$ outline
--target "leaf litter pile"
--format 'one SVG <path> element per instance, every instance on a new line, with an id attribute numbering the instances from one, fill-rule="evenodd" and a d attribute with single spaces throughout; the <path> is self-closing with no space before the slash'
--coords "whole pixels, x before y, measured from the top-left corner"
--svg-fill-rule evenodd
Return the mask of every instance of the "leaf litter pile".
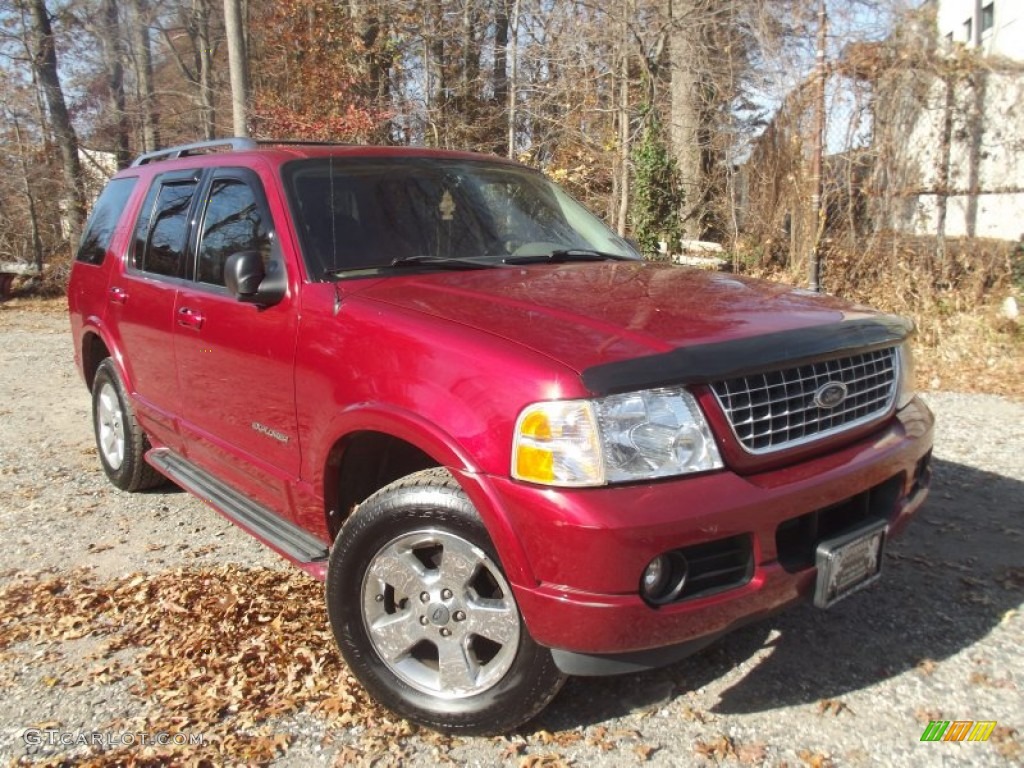
<path id="1" fill-rule="evenodd" d="M 124 680 L 141 700 L 134 718 L 89 724 L 90 732 L 202 734 L 204 744 L 197 746 L 119 745 L 102 752 L 101 746 L 71 746 L 75 765 L 202 766 L 229 763 L 263 763 L 288 750 L 290 737 L 274 732 L 273 719 L 307 712 L 324 719 L 329 733 L 353 728 L 364 737 L 343 751 L 355 759 L 384 754 L 401 755 L 401 743 L 414 729 L 373 703 L 344 666 L 328 628 L 321 585 L 296 572 L 224 566 L 208 569 L 179 569 L 152 576 L 134 574 L 100 585 L 84 572 L 19 580 L 0 588 L 0 661 L 18 661 L 26 647 L 44 647 L 85 638 L 98 638 L 98 648 L 80 663 L 81 679 L 44 678 L 45 685 L 72 687 Z M 444 737 L 428 734 L 438 747 L 447 752 Z M 60 724 L 24 723 L 25 727 L 59 728 Z M 67 755 L 52 757 L 52 765 L 67 764 Z"/>

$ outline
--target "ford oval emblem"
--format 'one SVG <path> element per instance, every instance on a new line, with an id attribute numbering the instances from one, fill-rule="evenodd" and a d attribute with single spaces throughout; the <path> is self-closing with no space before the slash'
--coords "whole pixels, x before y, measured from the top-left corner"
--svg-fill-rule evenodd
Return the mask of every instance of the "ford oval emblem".
<path id="1" fill-rule="evenodd" d="M 846 398 L 848 391 L 846 385 L 841 382 L 830 381 L 819 388 L 815 393 L 813 401 L 819 408 L 831 409 L 836 407 L 842 403 Z"/>

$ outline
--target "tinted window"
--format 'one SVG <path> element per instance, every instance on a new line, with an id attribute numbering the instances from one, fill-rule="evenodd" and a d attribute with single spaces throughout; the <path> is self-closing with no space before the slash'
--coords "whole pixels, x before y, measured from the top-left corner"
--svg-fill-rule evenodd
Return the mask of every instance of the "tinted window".
<path id="1" fill-rule="evenodd" d="M 259 251 L 267 262 L 271 244 L 268 236 L 269 227 L 264 214 L 250 185 L 238 179 L 215 179 L 211 187 L 210 196 L 204 220 L 199 255 L 197 279 L 201 282 L 224 286 L 224 264 L 229 256 L 240 251 Z"/>
<path id="2" fill-rule="evenodd" d="M 394 261 L 409 257 L 464 259 L 497 264 L 507 257 L 566 249 L 591 249 L 627 258 L 639 258 L 631 247 L 559 188 L 537 172 L 506 163 L 419 158 L 378 159 L 354 161 L 319 158 L 292 162 L 285 167 L 286 186 L 307 264 L 314 275 L 323 276 L 352 270 L 388 268 Z"/>
<path id="3" fill-rule="evenodd" d="M 101 264 L 108 250 L 119 219 L 138 180 L 136 177 L 111 180 L 96 202 L 85 231 L 76 257 L 78 261 L 94 264 Z"/>
<path id="4" fill-rule="evenodd" d="M 161 186 L 157 195 L 148 235 L 140 267 L 144 271 L 167 276 L 180 277 L 184 276 L 184 255 L 188 231 L 189 213 L 196 186 L 194 180 L 185 182 L 166 183 Z"/>

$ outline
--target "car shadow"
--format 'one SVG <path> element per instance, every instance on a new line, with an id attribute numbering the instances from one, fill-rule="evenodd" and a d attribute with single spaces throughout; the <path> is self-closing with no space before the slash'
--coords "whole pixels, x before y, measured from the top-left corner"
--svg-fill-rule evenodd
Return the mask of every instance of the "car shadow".
<path id="1" fill-rule="evenodd" d="M 711 711 L 720 714 L 754 713 L 835 698 L 901 674 L 929 660 L 938 662 L 966 649 L 990 633 L 1006 613 L 1024 603 L 1024 568 L 1019 555 L 1024 547 L 1024 482 L 957 463 L 937 460 L 930 498 L 902 536 L 888 543 L 882 580 L 825 611 L 804 604 L 724 637 L 700 653 L 664 669 L 613 678 L 575 678 L 541 717 L 528 727 L 553 731 L 596 723 L 632 712 L 656 707 L 688 691 L 700 689 L 743 664 L 751 663 L 753 668 L 722 693 Z M 756 661 L 751 658 L 765 647 L 771 651 Z"/>

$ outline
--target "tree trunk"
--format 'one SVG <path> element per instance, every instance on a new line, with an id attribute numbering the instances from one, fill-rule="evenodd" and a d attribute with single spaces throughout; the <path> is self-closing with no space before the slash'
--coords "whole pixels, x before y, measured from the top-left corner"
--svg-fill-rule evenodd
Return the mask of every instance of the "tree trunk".
<path id="1" fill-rule="evenodd" d="M 944 97 L 940 138 L 936 195 L 936 258 L 941 268 L 945 271 L 946 253 L 946 227 L 948 200 L 950 189 L 950 171 L 953 119 L 955 104 L 954 74 L 946 73 L 943 77 Z"/>
<path id="2" fill-rule="evenodd" d="M 811 207 L 809 219 L 810 225 L 808 255 L 808 282 L 810 290 L 817 292 L 821 290 L 820 281 L 821 273 L 820 248 L 825 222 L 825 213 L 822 202 L 825 119 L 827 69 L 826 65 L 827 19 L 825 0 L 819 0 L 818 15 L 818 38 L 816 54 L 814 117 L 811 158 Z"/>
<path id="3" fill-rule="evenodd" d="M 433 125 L 433 145 L 442 147 L 448 144 L 448 130 L 446 100 L 447 86 L 445 74 L 444 3 L 440 0 L 431 0 L 425 10 L 427 17 L 425 37 L 425 47 L 427 85 L 426 89 L 428 118 Z"/>
<path id="4" fill-rule="evenodd" d="M 370 104 L 378 107 L 389 103 L 391 92 L 390 78 L 394 55 L 377 44 L 388 21 L 382 21 L 378 5 L 372 1 L 356 0 L 349 0 L 349 12 L 363 47 L 361 72 L 363 85 L 360 89 L 361 96 Z M 381 125 L 374 131 L 373 139 L 382 143 L 391 140 L 390 121 L 382 121 Z"/>
<path id="5" fill-rule="evenodd" d="M 134 49 L 134 65 L 139 92 L 144 150 L 149 152 L 158 148 L 160 143 L 158 123 L 159 119 L 156 109 L 154 93 L 152 54 L 149 29 L 150 19 L 147 0 L 131 0 L 134 14 L 134 23 L 130 24 L 132 45 Z"/>
<path id="6" fill-rule="evenodd" d="M 617 231 L 620 236 L 625 235 L 630 198 L 630 175 L 629 171 L 630 155 L 629 45 L 628 21 L 631 15 L 631 0 L 623 0 L 620 36 L 620 67 L 619 100 L 617 114 L 619 134 L 618 182 L 617 180 L 618 204 L 615 218 Z"/>
<path id="7" fill-rule="evenodd" d="M 31 79 L 33 90 L 34 103 L 39 129 L 41 131 L 44 143 L 44 148 L 48 153 L 51 148 L 51 133 L 44 103 L 44 94 L 36 69 L 33 65 L 31 72 Z M 34 61 L 35 55 L 33 48 L 33 43 L 30 39 L 30 35 L 26 34 L 22 36 L 21 42 L 24 48 L 26 60 Z M 31 29 L 31 25 L 26 15 L 27 9 L 23 3 L 19 3 L 17 7 L 20 13 L 22 26 L 25 30 Z"/>
<path id="8" fill-rule="evenodd" d="M 51 118 L 51 126 L 62 157 L 62 169 L 67 195 L 65 199 L 68 233 L 72 253 L 76 253 L 84 224 L 85 212 L 84 196 L 82 189 L 81 168 L 78 153 L 78 139 L 70 119 L 58 73 L 56 49 L 49 14 L 44 0 L 32 0 L 30 6 L 34 47 L 33 64 L 38 79 L 43 88 Z"/>
<path id="9" fill-rule="evenodd" d="M 495 13 L 495 34 L 493 70 L 492 74 L 494 102 L 499 110 L 504 110 L 508 103 L 508 66 L 509 20 L 507 0 L 498 0 Z M 496 143 L 495 152 L 502 154 L 511 155 L 506 139 Z M 507 130 L 501 132 L 507 140 Z"/>
<path id="10" fill-rule="evenodd" d="M 43 264 L 43 249 L 40 232 L 38 215 L 36 205 L 35 197 L 32 191 L 30 181 L 30 169 L 26 160 L 20 125 L 16 115 L 11 113 L 11 122 L 13 126 L 18 147 L 19 162 L 22 173 L 23 190 L 29 215 L 32 245 L 33 261 L 36 268 L 41 275 Z"/>
<path id="11" fill-rule="evenodd" d="M 671 107 L 669 132 L 673 154 L 676 160 L 684 200 L 682 218 L 684 234 L 690 238 L 698 238 L 703 234 L 699 214 L 704 186 L 701 145 L 703 108 L 700 75 L 701 63 L 706 59 L 702 37 L 701 0 L 670 0 L 670 18 L 671 30 L 669 34 L 670 86 Z"/>
<path id="12" fill-rule="evenodd" d="M 124 75 L 123 66 L 123 50 L 117 0 L 103 0 L 103 23 L 102 28 L 104 56 L 108 77 L 108 107 L 113 125 L 114 139 L 114 152 L 118 169 L 126 167 L 130 161 L 129 136 L 130 129 L 125 107 Z"/>
<path id="13" fill-rule="evenodd" d="M 970 74 L 967 80 L 971 96 L 967 114 L 967 140 L 968 144 L 966 224 L 966 237 L 971 238 L 977 237 L 977 228 L 981 182 L 981 166 L 984 155 L 984 137 L 986 125 L 985 114 L 988 75 L 983 69 Z"/>
<path id="14" fill-rule="evenodd" d="M 228 46 L 229 65 L 232 99 L 233 129 L 236 136 L 248 136 L 247 112 L 249 97 L 249 89 L 246 54 L 241 9 L 239 0 L 224 0 L 225 29 Z"/>
<path id="15" fill-rule="evenodd" d="M 508 157 L 514 158 L 516 146 L 517 95 L 518 53 L 517 49 L 520 6 L 520 0 L 513 0 L 509 34 L 509 43 L 507 47 L 510 66 L 508 81 Z"/>
<path id="16" fill-rule="evenodd" d="M 199 101 L 201 116 L 201 126 L 204 138 L 208 140 L 216 138 L 216 116 L 214 96 L 214 85 L 212 43 L 210 31 L 210 6 L 208 0 L 199 0 L 194 7 L 195 41 L 197 55 L 199 87 Z"/>

